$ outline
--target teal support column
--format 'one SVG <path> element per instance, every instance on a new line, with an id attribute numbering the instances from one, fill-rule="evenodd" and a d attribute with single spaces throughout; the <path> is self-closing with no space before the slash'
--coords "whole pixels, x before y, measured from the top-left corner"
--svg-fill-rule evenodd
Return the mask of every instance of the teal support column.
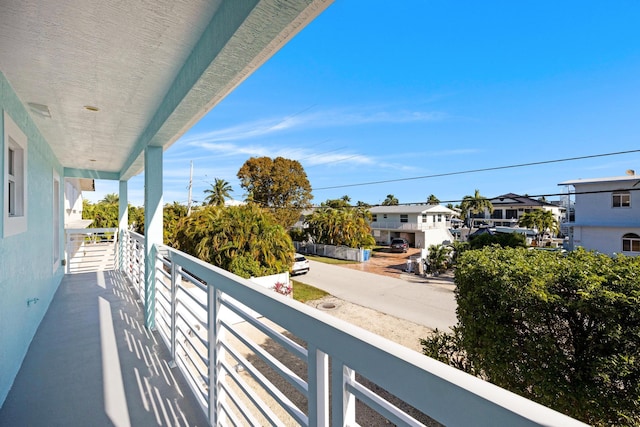
<path id="1" fill-rule="evenodd" d="M 149 146 L 145 148 L 144 158 L 145 162 L 145 188 L 144 192 L 145 210 L 145 325 L 148 329 L 155 329 L 155 287 L 156 245 L 163 244 L 163 207 L 162 168 L 163 152 L 161 147 Z"/>
<path id="2" fill-rule="evenodd" d="M 119 181 L 119 216 L 118 239 L 118 265 L 117 267 L 119 271 L 125 271 L 127 254 L 126 247 L 126 231 L 128 228 L 128 190 L 127 181 Z"/>

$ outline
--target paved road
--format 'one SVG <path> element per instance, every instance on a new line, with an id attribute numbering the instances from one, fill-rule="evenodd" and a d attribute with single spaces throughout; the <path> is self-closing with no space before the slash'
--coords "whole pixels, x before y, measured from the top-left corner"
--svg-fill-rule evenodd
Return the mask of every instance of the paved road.
<path id="1" fill-rule="evenodd" d="M 455 312 L 456 304 L 453 284 L 440 282 L 436 283 L 430 283 L 423 281 L 414 282 L 323 263 L 310 260 L 310 270 L 308 274 L 295 276 L 294 279 L 321 289 L 341 299 L 428 327 L 445 331 L 457 323 Z"/>

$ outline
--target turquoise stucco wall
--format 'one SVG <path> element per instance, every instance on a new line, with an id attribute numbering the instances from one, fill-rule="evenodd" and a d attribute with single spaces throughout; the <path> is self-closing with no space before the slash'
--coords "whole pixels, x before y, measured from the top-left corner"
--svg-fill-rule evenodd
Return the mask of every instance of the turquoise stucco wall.
<path id="1" fill-rule="evenodd" d="M 0 220 L 0 407 L 4 401 L 18 372 L 33 337 L 61 281 L 64 271 L 60 264 L 53 266 L 53 175 L 54 169 L 63 181 L 63 170 L 50 147 L 40 134 L 22 102 L 17 96 L 2 73 L 0 73 L 0 175 L 4 181 L 4 114 L 5 110 L 28 138 L 27 159 L 27 232 L 4 238 L 3 221 Z M 0 187 L 0 212 L 4 213 L 4 182 Z M 60 230 L 60 255 L 64 253 L 64 231 L 61 223 Z M 27 299 L 38 298 L 38 302 L 27 307 Z M 64 185 L 61 181 L 59 198 L 62 202 Z M 59 215 L 63 218 L 63 204 L 60 202 Z"/>

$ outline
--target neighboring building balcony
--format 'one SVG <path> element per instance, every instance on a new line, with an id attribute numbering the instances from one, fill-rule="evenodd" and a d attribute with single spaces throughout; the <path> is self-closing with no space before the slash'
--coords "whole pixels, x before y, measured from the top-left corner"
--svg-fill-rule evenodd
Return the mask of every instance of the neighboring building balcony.
<path id="1" fill-rule="evenodd" d="M 115 257 L 115 269 L 66 275 L 36 335 L 0 415 L 0 425 L 20 425 L 288 425 L 335 426 L 393 424 L 407 426 L 433 425 L 432 419 L 449 426 L 528 426 L 533 425 L 568 426 L 584 424 L 369 332 L 166 246 L 153 246 L 145 258 L 144 236 L 124 232 L 113 238 L 114 246 L 104 244 L 117 230 L 102 230 L 101 237 L 92 236 L 89 229 L 82 230 L 84 246 L 110 247 Z"/>
<path id="2" fill-rule="evenodd" d="M 431 223 L 414 223 L 395 221 L 376 221 L 370 223 L 371 229 L 395 230 L 402 231 L 422 231 L 432 229 L 442 229 L 451 227 L 451 221 L 443 221 L 435 224 Z"/>

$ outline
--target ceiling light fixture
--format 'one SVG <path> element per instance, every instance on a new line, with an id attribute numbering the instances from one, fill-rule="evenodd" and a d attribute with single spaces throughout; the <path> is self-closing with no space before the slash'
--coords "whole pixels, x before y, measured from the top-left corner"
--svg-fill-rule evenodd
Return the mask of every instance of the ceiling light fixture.
<path id="1" fill-rule="evenodd" d="M 52 118 L 51 113 L 48 106 L 46 105 L 30 102 L 29 101 L 28 106 L 29 106 L 31 111 L 43 117 L 48 118 Z"/>

